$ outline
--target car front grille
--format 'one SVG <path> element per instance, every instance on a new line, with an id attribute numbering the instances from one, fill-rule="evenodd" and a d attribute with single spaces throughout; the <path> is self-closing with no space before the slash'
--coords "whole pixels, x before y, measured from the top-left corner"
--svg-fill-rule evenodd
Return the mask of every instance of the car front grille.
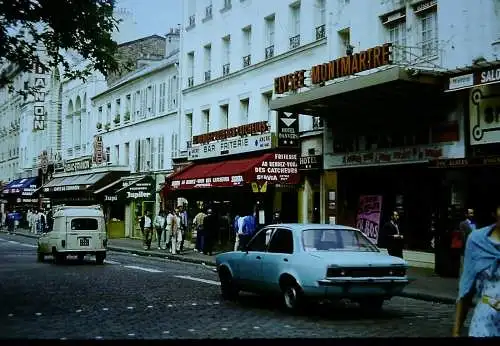
<path id="1" fill-rule="evenodd" d="M 345 268 L 331 267 L 327 269 L 326 277 L 385 277 L 390 276 L 395 277 L 406 276 L 406 268 L 402 267 L 361 267 Z"/>

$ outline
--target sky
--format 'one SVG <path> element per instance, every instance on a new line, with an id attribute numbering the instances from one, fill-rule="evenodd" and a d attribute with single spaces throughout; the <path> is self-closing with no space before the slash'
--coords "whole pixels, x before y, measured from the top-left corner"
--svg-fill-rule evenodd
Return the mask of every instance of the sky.
<path id="1" fill-rule="evenodd" d="M 127 37 L 126 41 L 128 41 L 155 34 L 165 35 L 171 27 L 176 28 L 178 24 L 181 24 L 182 0 L 118 0 L 117 7 L 125 7 L 133 13 L 135 21 L 135 28 L 127 32 L 125 35 Z"/>

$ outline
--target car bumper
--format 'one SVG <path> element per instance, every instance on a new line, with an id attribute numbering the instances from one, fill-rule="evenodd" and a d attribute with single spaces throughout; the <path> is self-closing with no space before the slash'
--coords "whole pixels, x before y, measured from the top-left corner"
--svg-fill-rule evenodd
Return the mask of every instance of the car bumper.
<path id="1" fill-rule="evenodd" d="M 387 278 L 354 278 L 350 279 L 346 278 L 336 278 L 319 280 L 316 287 L 309 287 L 305 290 L 308 295 L 325 298 L 356 298 L 356 297 L 369 295 L 374 296 L 382 296 L 388 298 L 399 294 L 410 281 L 406 278 L 397 278 L 389 277 Z"/>

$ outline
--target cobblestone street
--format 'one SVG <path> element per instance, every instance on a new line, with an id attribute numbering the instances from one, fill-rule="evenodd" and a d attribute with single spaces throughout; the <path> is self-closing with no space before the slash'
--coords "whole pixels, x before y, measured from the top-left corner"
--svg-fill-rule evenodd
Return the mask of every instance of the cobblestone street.
<path id="1" fill-rule="evenodd" d="M 217 276 L 210 267 L 194 264 L 174 262 L 163 259 L 110 252 L 104 266 L 95 265 L 91 257 L 83 263 L 70 259 L 62 265 L 56 266 L 49 257 L 44 263 L 36 263 L 36 239 L 0 234 L 0 288 L 3 293 L 3 303 L 0 308 L 1 338 L 55 338 L 116 339 L 203 338 L 356 337 L 437 337 L 450 335 L 454 306 L 397 297 L 386 303 L 383 311 L 374 315 L 362 313 L 356 306 L 321 306 L 298 316 L 292 316 L 282 311 L 276 302 L 251 295 L 242 295 L 238 303 L 221 302 Z"/>

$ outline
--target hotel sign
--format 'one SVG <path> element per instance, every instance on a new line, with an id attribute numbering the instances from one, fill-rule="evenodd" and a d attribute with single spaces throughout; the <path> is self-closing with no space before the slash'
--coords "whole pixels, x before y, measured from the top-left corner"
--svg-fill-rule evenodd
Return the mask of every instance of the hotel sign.
<path id="1" fill-rule="evenodd" d="M 216 157 L 253 152 L 270 149 L 273 147 L 272 138 L 272 133 L 265 133 L 267 134 L 254 135 L 238 138 L 226 139 L 211 143 L 193 146 L 188 149 L 188 160 L 193 160 L 206 159 Z"/>
<path id="2" fill-rule="evenodd" d="M 199 135 L 193 136 L 192 141 L 192 145 L 204 144 L 216 141 L 237 137 L 241 137 L 251 135 L 267 133 L 270 129 L 269 125 L 267 121 L 263 121 L 259 122 L 253 123 L 230 128 Z"/>
<path id="3" fill-rule="evenodd" d="M 391 56 L 392 54 L 392 43 L 387 43 L 381 46 L 378 46 L 356 53 L 339 58 L 323 64 L 316 65 L 311 68 L 310 77 L 312 84 L 318 84 L 339 78 L 353 75 L 357 73 L 392 64 Z M 282 94 L 289 91 L 295 91 L 305 87 L 305 70 L 300 70 L 293 73 L 278 77 L 274 79 L 274 90 L 275 94 Z"/>

